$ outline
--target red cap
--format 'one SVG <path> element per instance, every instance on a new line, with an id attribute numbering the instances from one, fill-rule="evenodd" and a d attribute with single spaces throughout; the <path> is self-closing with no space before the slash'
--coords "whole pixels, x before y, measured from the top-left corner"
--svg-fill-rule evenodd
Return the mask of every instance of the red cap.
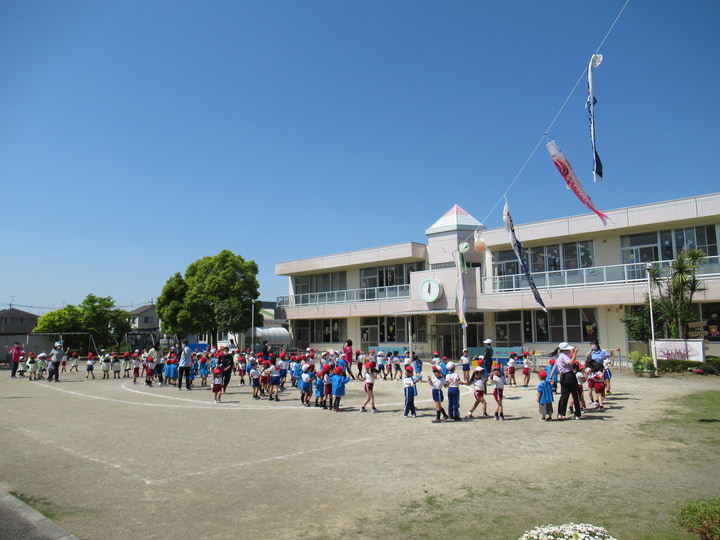
<path id="1" fill-rule="evenodd" d="M 335 374 L 337 375 L 341 375 L 343 372 L 343 368 L 339 366 L 337 366 L 334 371 Z"/>

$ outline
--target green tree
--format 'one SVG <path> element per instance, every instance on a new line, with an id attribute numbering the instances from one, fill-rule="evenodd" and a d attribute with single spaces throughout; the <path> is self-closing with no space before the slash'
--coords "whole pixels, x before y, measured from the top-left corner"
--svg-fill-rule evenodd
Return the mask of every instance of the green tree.
<path id="1" fill-rule="evenodd" d="M 664 272 L 656 267 L 652 268 L 650 272 L 651 281 L 658 290 L 658 298 L 653 300 L 657 308 L 653 311 L 658 313 L 665 330 L 665 336 L 669 338 L 687 339 L 688 323 L 697 318 L 697 310 L 692 306 L 694 295 L 698 292 L 704 290 L 701 281 L 697 276 L 698 269 L 705 259 L 705 254 L 700 250 L 691 250 L 679 253 L 669 267 L 669 271 Z"/>
<path id="2" fill-rule="evenodd" d="M 258 298 L 259 283 L 257 279 L 258 267 L 254 261 L 247 261 L 227 249 L 214 256 L 208 256 L 191 263 L 186 270 L 184 278 L 179 273 L 169 279 L 157 301 L 158 311 L 162 321 L 163 331 L 183 336 L 193 333 L 208 335 L 211 342 L 216 345 L 219 333 L 233 332 L 238 333 L 246 330 L 251 326 L 253 304 L 255 309 L 255 320 L 257 325 L 262 325 L 261 302 L 252 302 Z"/>
<path id="3" fill-rule="evenodd" d="M 34 332 L 38 333 L 43 332 L 49 333 L 68 334 L 75 332 L 87 332 L 91 333 L 98 347 L 114 347 L 121 342 L 126 332 L 130 330 L 130 315 L 127 311 L 116 308 L 112 297 L 97 297 L 90 293 L 79 306 L 69 305 L 63 308 L 48 313 L 39 319 Z M 85 343 L 85 337 L 68 335 L 63 337 L 66 344 L 72 348 L 82 348 Z"/>
<path id="4" fill-rule="evenodd" d="M 703 289 L 701 281 L 697 276 L 698 269 L 705 259 L 705 254 L 698 249 L 679 253 L 669 266 L 663 268 L 653 265 L 649 272 L 654 292 L 652 301 L 656 336 L 664 336 L 665 338 L 686 339 L 689 323 L 697 318 L 697 311 L 693 306 L 694 295 Z M 633 340 L 649 343 L 651 338 L 650 309 L 647 294 L 645 304 L 637 308 L 631 313 L 622 317 L 621 321 L 625 324 L 629 337 Z"/>
<path id="5" fill-rule="evenodd" d="M 156 303 L 157 312 L 160 319 L 163 332 L 177 335 L 183 337 L 193 332 L 194 324 L 193 318 L 190 312 L 185 305 L 188 287 L 184 279 L 180 273 L 177 273 L 168 280 L 163 288 L 162 292 Z"/>

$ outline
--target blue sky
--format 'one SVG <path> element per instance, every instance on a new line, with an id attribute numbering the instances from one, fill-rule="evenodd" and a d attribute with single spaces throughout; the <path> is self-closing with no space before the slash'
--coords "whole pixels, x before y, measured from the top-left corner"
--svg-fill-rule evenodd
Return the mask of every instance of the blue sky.
<path id="1" fill-rule="evenodd" d="M 566 188 L 542 144 L 509 191 L 510 184 L 538 143 L 620 12 L 626 0 L 540 2 L 533 0 L 432 2 L 419 0 L 136 1 L 0 2 L 0 193 L 4 222 L 4 263 L 0 268 L 0 309 L 10 303 L 37 314 L 81 301 L 88 293 L 110 297 L 128 310 L 158 297 L 167 279 L 195 260 L 228 249 L 260 265 L 261 300 L 287 294 L 287 279 L 273 275 L 276 262 L 411 241 L 425 242 L 424 230 L 456 203 L 490 228 L 502 227 L 502 198 L 506 191 L 515 224 L 589 212 Z M 718 191 L 720 1 L 631 0 L 601 49 L 605 61 L 594 71 L 597 146 L 605 168 L 605 183 L 593 185 L 583 79 L 548 133 L 566 154 L 599 210 L 605 210 Z"/>

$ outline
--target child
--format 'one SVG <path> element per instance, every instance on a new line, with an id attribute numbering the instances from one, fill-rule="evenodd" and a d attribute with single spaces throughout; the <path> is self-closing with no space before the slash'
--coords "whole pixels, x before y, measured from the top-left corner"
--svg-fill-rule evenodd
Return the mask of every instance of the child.
<path id="1" fill-rule="evenodd" d="M 310 405 L 311 384 L 314 378 L 314 364 L 304 363 L 301 368 L 301 380 L 300 384 L 301 392 L 301 402 L 304 407 L 309 407 Z"/>
<path id="2" fill-rule="evenodd" d="M 95 379 L 94 370 L 95 359 L 93 354 L 92 352 L 88 352 L 86 365 L 86 369 L 87 373 L 85 379 L 87 380 L 90 375 L 93 379 Z"/>
<path id="3" fill-rule="evenodd" d="M 207 357 L 204 353 L 199 360 L 199 373 L 201 380 L 201 386 L 207 386 L 207 381 L 209 374 L 209 368 L 207 360 Z M 213 376 L 213 388 L 215 384 L 215 380 L 216 376 Z M 216 375 L 214 370 L 212 374 Z M 220 402 L 217 399 L 216 402 Z"/>
<path id="4" fill-rule="evenodd" d="M 511 352 L 509 357 L 507 366 L 508 376 L 508 383 L 511 387 L 516 388 L 515 371 L 515 367 L 517 358 L 517 354 L 515 352 Z"/>
<path id="5" fill-rule="evenodd" d="M 413 377 L 413 369 L 411 365 L 407 365 L 405 368 L 405 374 L 402 380 L 403 384 L 405 401 L 404 417 L 406 418 L 409 416 L 416 418 L 416 411 L 414 403 L 414 397 L 416 394 L 416 383 L 422 378 L 418 377 Z"/>
<path id="6" fill-rule="evenodd" d="M 130 376 L 131 362 L 131 353 L 128 351 L 123 354 L 122 368 L 123 366 L 123 378 L 129 378 Z"/>
<path id="7" fill-rule="evenodd" d="M 247 366 L 245 354 L 240 354 L 237 365 L 237 373 L 240 379 L 239 386 L 244 388 L 245 384 L 245 378 Z"/>
<path id="8" fill-rule="evenodd" d="M 73 368 L 76 372 L 80 371 L 78 369 L 78 362 L 79 358 L 77 352 L 73 352 L 71 355 L 71 365 L 70 372 L 74 371 L 73 370 Z"/>
<path id="9" fill-rule="evenodd" d="M 68 358 L 67 355 L 67 350 L 63 355 L 61 361 L 61 373 L 65 373 L 67 372 L 66 367 Z"/>
<path id="10" fill-rule="evenodd" d="M 215 397 L 214 403 L 221 403 L 221 396 L 223 392 L 223 376 L 222 371 L 219 367 L 214 370 L 213 374 L 212 387 L 212 391 Z"/>
<path id="11" fill-rule="evenodd" d="M 447 420 L 449 418 L 446 412 L 442 406 L 442 403 L 444 398 L 442 389 L 446 386 L 445 379 L 442 375 L 441 367 L 434 365 L 432 369 L 433 374 L 427 378 L 432 387 L 432 398 L 435 404 L 436 412 L 436 419 L 432 420 L 433 423 L 440 423 L 442 414 L 443 420 Z"/>
<path id="12" fill-rule="evenodd" d="M 522 357 L 523 366 L 522 370 L 523 380 L 522 387 L 525 391 L 529 389 L 530 373 L 531 372 L 530 365 L 530 355 L 529 351 L 525 350 L 522 354 L 523 358 Z"/>
<path id="13" fill-rule="evenodd" d="M 252 390 L 252 397 L 255 401 L 260 399 L 259 390 L 260 392 L 260 385 L 259 381 L 260 373 L 258 369 L 255 361 L 251 361 L 250 369 L 249 374 L 250 383 Z"/>
<path id="14" fill-rule="evenodd" d="M 106 353 L 102 357 L 101 367 L 103 374 L 103 379 L 109 379 L 109 374 L 111 366 L 111 359 L 110 354 Z"/>
<path id="15" fill-rule="evenodd" d="M 154 376 L 155 362 L 153 356 L 148 356 L 146 360 L 145 365 L 146 380 L 145 382 L 146 386 L 152 387 Z"/>
<path id="16" fill-rule="evenodd" d="M 314 397 L 315 395 L 315 407 L 320 407 L 322 401 L 322 405 L 324 409 L 326 408 L 325 393 L 325 382 L 324 378 L 326 373 L 325 368 L 330 368 L 330 365 L 324 365 L 322 371 L 322 375 L 317 377 L 314 382 L 315 390 Z"/>
<path id="17" fill-rule="evenodd" d="M 27 369 L 28 373 L 28 380 L 32 381 L 33 380 L 37 380 L 37 369 L 38 371 L 37 361 L 33 353 L 29 353 L 27 359 L 24 363 Z"/>
<path id="18" fill-rule="evenodd" d="M 420 379 L 422 376 L 423 363 L 421 359 L 416 355 L 414 358 L 414 364 L 415 372 Z"/>
<path id="19" fill-rule="evenodd" d="M 587 363 L 591 366 L 592 373 L 589 378 L 589 383 L 592 387 L 594 391 L 597 404 L 595 410 L 604 411 L 605 386 L 604 373 L 604 368 L 603 364 L 591 360 Z"/>
<path id="20" fill-rule="evenodd" d="M 138 384 L 137 380 L 139 376 L 141 364 L 142 364 L 140 356 L 136 353 L 132 357 L 133 375 L 133 384 Z"/>
<path id="21" fill-rule="evenodd" d="M 341 399 L 345 394 L 345 386 L 350 379 L 344 373 L 342 367 L 338 366 L 331 376 L 332 385 L 333 407 L 334 412 L 340 412 L 340 403 Z"/>
<path id="22" fill-rule="evenodd" d="M 366 412 L 366 406 L 369 402 L 371 406 L 373 414 L 378 412 L 375 406 L 374 393 L 374 385 L 378 371 L 376 370 L 373 362 L 369 361 L 365 363 L 364 386 L 364 390 L 366 394 L 366 398 L 360 408 L 360 412 Z"/>
<path id="23" fill-rule="evenodd" d="M 456 367 L 454 362 L 447 362 L 446 366 L 448 371 L 446 378 L 446 385 L 448 388 L 449 416 L 455 421 L 462 421 L 459 411 L 459 393 L 460 375 L 455 372 Z"/>
<path id="24" fill-rule="evenodd" d="M 332 390 L 331 371 L 332 367 L 328 364 L 327 364 L 322 367 L 322 370 L 318 377 L 322 381 L 323 385 L 323 389 L 321 402 L 323 409 L 332 409 Z M 328 405 L 328 400 L 330 402 Z"/>
<path id="25" fill-rule="evenodd" d="M 495 417 L 496 421 L 504 420 L 503 401 L 503 393 L 506 380 L 500 366 L 493 369 L 491 378 L 494 385 L 493 396 L 496 402 Z"/>
<path id="26" fill-rule="evenodd" d="M 538 373 L 538 376 L 541 382 L 537 385 L 537 402 L 541 421 L 551 421 L 553 413 L 553 406 L 552 404 L 554 400 L 552 385 L 547 380 L 547 372 L 543 370 Z"/>
<path id="27" fill-rule="evenodd" d="M 113 379 L 119 379 L 120 377 L 121 365 L 121 361 L 119 357 L 114 353 L 112 355 L 112 367 L 114 376 Z"/>
<path id="28" fill-rule="evenodd" d="M 477 406 L 482 402 L 483 408 L 483 416 L 487 418 L 487 403 L 484 397 L 485 391 L 485 379 L 483 375 L 484 368 L 481 365 L 475 368 L 469 382 L 463 384 L 469 385 L 472 384 L 474 393 L 475 401 L 473 405 L 466 416 L 466 418 L 473 418 L 473 413 Z"/>

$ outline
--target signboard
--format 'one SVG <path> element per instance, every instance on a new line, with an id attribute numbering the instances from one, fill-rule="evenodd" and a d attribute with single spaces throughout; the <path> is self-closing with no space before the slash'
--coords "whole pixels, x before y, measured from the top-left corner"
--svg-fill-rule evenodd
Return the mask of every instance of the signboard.
<path id="1" fill-rule="evenodd" d="M 703 362 L 705 361 L 704 348 L 704 339 L 689 339 L 687 340 L 656 340 L 655 345 L 656 355 L 658 359 L 689 360 Z"/>

